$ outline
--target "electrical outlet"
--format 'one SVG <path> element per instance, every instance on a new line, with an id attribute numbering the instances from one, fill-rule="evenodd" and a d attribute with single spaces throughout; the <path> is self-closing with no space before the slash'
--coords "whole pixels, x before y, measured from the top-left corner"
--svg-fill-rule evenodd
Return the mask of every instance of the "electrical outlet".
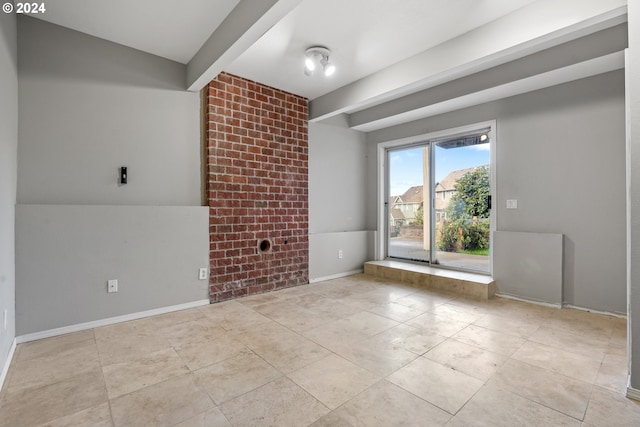
<path id="1" fill-rule="evenodd" d="M 507 200 L 506 203 L 506 208 L 509 209 L 517 209 L 518 207 L 518 200 L 514 199 L 510 200 Z"/>
<path id="2" fill-rule="evenodd" d="M 343 252 L 340 248 L 340 250 L 338 250 L 338 259 L 342 259 L 343 257 Z"/>
<path id="3" fill-rule="evenodd" d="M 117 280 L 111 279 L 113 280 L 108 280 L 107 292 L 109 293 L 113 293 L 118 292 L 118 280 Z"/>
<path id="4" fill-rule="evenodd" d="M 206 268 L 200 268 L 199 271 L 199 278 L 200 280 L 204 280 L 208 279 L 208 269 Z"/>

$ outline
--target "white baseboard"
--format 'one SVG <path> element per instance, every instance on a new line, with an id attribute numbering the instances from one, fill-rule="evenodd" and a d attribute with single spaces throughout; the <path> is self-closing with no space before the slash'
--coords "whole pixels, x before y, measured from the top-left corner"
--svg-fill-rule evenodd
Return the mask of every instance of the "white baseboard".
<path id="1" fill-rule="evenodd" d="M 555 308 L 561 308 L 563 307 L 559 304 L 548 303 L 534 300 L 518 297 L 506 294 L 496 293 L 495 296 L 498 297 L 509 299 L 522 302 L 548 307 Z"/>
<path id="2" fill-rule="evenodd" d="M 11 362 L 16 348 L 17 342 L 15 338 L 14 338 L 8 354 L 1 371 L 0 374 L 0 391 L 2 390 L 4 383 L 5 379 L 6 379 Z"/>
<path id="3" fill-rule="evenodd" d="M 633 387 L 628 386 L 627 388 L 626 397 L 637 401 L 640 401 L 640 390 L 632 388 Z"/>
<path id="4" fill-rule="evenodd" d="M 162 314 L 203 306 L 210 304 L 210 300 L 201 300 L 191 302 L 134 313 L 93 321 L 67 326 L 18 336 L 15 340 L 18 344 L 36 340 L 94 328 L 142 318 Z"/>
<path id="5" fill-rule="evenodd" d="M 354 270 L 350 271 L 322 277 L 314 278 L 309 280 L 309 283 L 315 283 L 328 280 L 349 276 L 361 273 L 363 272 L 363 269 L 357 269 L 359 270 Z"/>
<path id="6" fill-rule="evenodd" d="M 595 313 L 595 314 L 606 315 L 621 318 L 627 318 L 627 316 L 623 314 L 596 310 L 577 306 L 572 305 L 568 304 L 564 304 L 563 306 L 564 308 L 568 308 Z"/>
<path id="7" fill-rule="evenodd" d="M 623 314 L 602 311 L 581 307 L 568 304 L 559 304 L 547 303 L 539 301 L 523 298 L 518 297 L 506 294 L 496 293 L 496 296 L 509 299 L 544 306 L 554 308 L 566 308 L 579 310 L 593 313 L 595 314 L 604 315 L 621 318 L 627 318 L 627 316 Z"/>

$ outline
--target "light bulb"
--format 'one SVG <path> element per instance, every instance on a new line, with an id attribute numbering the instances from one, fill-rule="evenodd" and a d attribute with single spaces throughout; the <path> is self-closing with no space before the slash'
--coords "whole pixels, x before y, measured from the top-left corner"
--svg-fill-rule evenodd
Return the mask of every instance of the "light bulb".
<path id="1" fill-rule="evenodd" d="M 311 72 L 315 70 L 315 62 L 310 58 L 308 56 L 305 60 L 305 68 L 309 71 Z"/>
<path id="2" fill-rule="evenodd" d="M 324 67 L 324 72 L 325 76 L 329 77 L 335 73 L 336 69 L 335 65 L 331 64 L 332 63 L 327 63 Z"/>

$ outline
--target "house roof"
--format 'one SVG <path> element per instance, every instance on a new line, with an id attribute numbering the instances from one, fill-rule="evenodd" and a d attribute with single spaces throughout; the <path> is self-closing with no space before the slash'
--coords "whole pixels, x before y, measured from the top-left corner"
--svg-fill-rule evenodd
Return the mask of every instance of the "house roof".
<path id="1" fill-rule="evenodd" d="M 393 219 L 405 219 L 405 217 L 402 211 L 398 208 L 393 208 L 390 210 L 390 214 Z"/>
<path id="2" fill-rule="evenodd" d="M 473 171 L 479 168 L 489 168 L 488 164 L 483 166 L 481 166 L 453 171 L 443 178 L 440 182 L 436 184 L 436 192 L 449 191 L 455 191 L 455 186 L 458 180 L 468 173 Z"/>
<path id="3" fill-rule="evenodd" d="M 424 197 L 423 185 L 419 186 L 415 186 L 411 187 L 401 196 L 402 202 L 408 204 L 419 203 L 423 201 Z"/>

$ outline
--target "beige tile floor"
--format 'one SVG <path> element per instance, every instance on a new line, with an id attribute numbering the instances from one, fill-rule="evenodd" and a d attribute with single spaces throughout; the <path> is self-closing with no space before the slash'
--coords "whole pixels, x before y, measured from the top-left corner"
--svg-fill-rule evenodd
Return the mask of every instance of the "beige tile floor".
<path id="1" fill-rule="evenodd" d="M 362 275 L 349 277 L 89 330 L 18 345 L 0 400 L 0 426 L 354 426 L 631 426 L 640 426 L 640 404 L 625 398 L 626 326 L 623 319 L 568 309 L 558 310 L 500 298 L 481 303 L 450 294 L 427 291 Z"/>

